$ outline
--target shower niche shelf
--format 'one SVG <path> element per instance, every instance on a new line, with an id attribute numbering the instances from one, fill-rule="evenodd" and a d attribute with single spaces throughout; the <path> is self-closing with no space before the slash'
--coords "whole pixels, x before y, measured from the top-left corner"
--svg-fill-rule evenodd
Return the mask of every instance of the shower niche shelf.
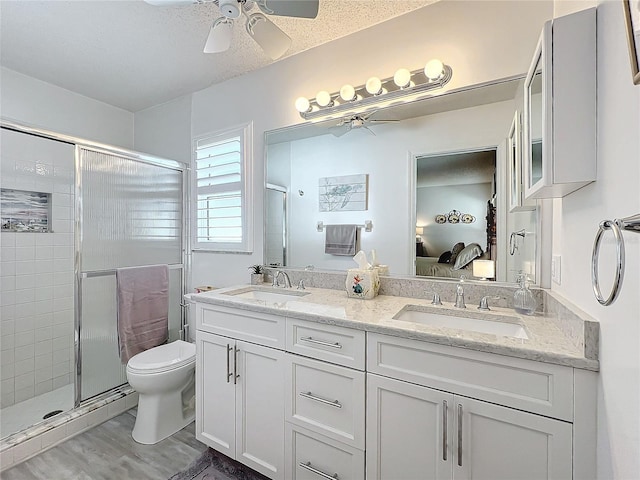
<path id="1" fill-rule="evenodd" d="M 4 232 L 17 232 L 46 233 L 51 232 L 51 225 L 50 221 L 51 213 L 51 194 L 40 192 L 9 189 L 0 189 L 1 230 Z"/>

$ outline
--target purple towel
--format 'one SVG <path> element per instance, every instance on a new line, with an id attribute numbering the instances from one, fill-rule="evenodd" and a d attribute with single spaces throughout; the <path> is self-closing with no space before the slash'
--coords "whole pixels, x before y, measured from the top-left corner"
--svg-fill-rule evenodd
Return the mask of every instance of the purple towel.
<path id="1" fill-rule="evenodd" d="M 120 358 L 124 365 L 136 354 L 164 343 L 168 340 L 168 265 L 154 265 L 140 267 L 120 268 L 116 270 L 117 296 L 118 312 L 117 317 Z"/>

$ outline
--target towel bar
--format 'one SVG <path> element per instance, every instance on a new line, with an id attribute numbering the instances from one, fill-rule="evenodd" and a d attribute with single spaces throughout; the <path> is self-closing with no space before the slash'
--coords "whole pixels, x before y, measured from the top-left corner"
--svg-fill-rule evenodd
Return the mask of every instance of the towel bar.
<path id="1" fill-rule="evenodd" d="M 98 270 L 82 272 L 80 274 L 80 278 L 89 278 L 102 276 L 115 275 L 116 273 L 116 269 L 111 269 L 107 270 Z M 183 264 L 170 264 L 168 266 L 169 270 L 179 269 L 183 269 Z"/>
<path id="2" fill-rule="evenodd" d="M 365 232 L 371 232 L 373 227 L 372 222 L 371 220 L 365 220 L 364 224 L 356 225 L 356 227 L 360 228 L 364 228 Z M 323 221 L 318 221 L 317 224 L 317 230 L 318 232 L 322 232 L 327 225 L 324 224 Z"/>
<path id="3" fill-rule="evenodd" d="M 604 220 L 600 223 L 594 242 L 591 263 L 591 275 L 593 291 L 596 298 L 599 303 L 605 306 L 611 305 L 617 298 L 620 291 L 624 276 L 625 266 L 625 251 L 624 240 L 622 232 L 624 230 L 640 233 L 640 214 L 622 218 L 622 219 Z M 613 233 L 616 241 L 616 255 L 617 261 L 616 268 L 616 272 L 613 285 L 609 295 L 605 300 L 600 289 L 598 275 L 598 261 L 600 245 L 602 237 L 605 231 L 610 229 Z"/>

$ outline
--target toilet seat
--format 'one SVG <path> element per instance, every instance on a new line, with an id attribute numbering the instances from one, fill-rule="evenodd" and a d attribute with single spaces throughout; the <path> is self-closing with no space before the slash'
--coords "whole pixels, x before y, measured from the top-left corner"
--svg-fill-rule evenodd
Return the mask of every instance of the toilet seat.
<path id="1" fill-rule="evenodd" d="M 137 354 L 130 359 L 127 365 L 127 371 L 132 373 L 147 374 L 159 373 L 180 368 L 180 367 L 191 364 L 195 362 L 196 349 L 195 344 L 179 340 L 167 344 L 158 346 Z"/>

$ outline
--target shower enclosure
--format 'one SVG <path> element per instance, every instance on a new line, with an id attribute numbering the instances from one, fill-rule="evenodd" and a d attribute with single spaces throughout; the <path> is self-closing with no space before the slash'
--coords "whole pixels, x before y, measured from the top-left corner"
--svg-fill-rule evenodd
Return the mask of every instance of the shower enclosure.
<path id="1" fill-rule="evenodd" d="M 170 271 L 169 330 L 170 340 L 181 338 L 185 317 L 181 304 L 185 286 L 186 204 L 188 184 L 187 165 L 12 124 L 2 125 L 0 175 L 2 228 L 0 236 L 2 284 L 0 289 L 2 354 L 0 369 L 2 376 L 2 401 L 0 438 L 4 439 L 41 421 L 45 416 L 79 407 L 85 401 L 126 383 L 125 367 L 119 360 L 116 319 L 115 270 L 120 267 L 157 264 L 168 264 Z"/>

